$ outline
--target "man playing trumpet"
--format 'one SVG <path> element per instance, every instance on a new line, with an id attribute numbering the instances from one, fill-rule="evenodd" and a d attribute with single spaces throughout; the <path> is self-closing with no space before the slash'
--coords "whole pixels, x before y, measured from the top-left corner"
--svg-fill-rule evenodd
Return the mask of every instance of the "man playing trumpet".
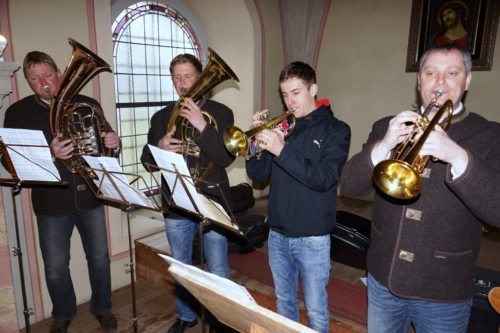
<path id="1" fill-rule="evenodd" d="M 482 222 L 499 225 L 500 203 L 500 124 L 488 121 L 477 114 L 468 112 L 461 101 L 471 82 L 471 55 L 458 46 L 446 45 L 430 49 L 421 57 L 417 85 L 422 103 L 421 111 L 425 110 L 437 95 L 438 105 L 450 99 L 453 104 L 453 116 L 447 133 L 438 125 L 434 127 L 420 149 L 420 155 L 433 156 L 436 160 L 429 160 L 422 174 L 422 189 L 419 196 L 410 200 L 395 200 L 378 191 L 375 195 L 371 231 L 371 243 L 367 257 L 368 279 L 368 331 L 372 333 L 381 332 L 407 332 L 412 322 L 417 332 L 466 332 L 472 304 L 474 267 L 480 245 Z M 419 113 L 412 111 L 403 111 L 393 117 L 386 117 L 376 122 L 361 152 L 357 154 L 347 163 L 342 176 L 342 189 L 345 194 L 355 196 L 368 194 L 373 189 L 372 174 L 375 165 L 388 158 L 392 151 L 404 140 L 420 117 Z M 431 120 L 439 108 L 434 106 L 428 116 Z"/>
<path id="2" fill-rule="evenodd" d="M 260 159 L 254 158 L 247 161 L 246 166 L 249 177 L 257 182 L 271 180 L 267 221 L 270 227 L 268 246 L 269 261 L 274 281 L 278 312 L 294 321 L 299 321 L 298 284 L 298 277 L 301 277 L 303 294 L 308 315 L 308 326 L 320 332 L 328 332 L 329 321 L 328 298 L 326 288 L 329 280 L 330 266 L 330 234 L 335 227 L 336 209 L 336 189 L 342 167 L 346 160 L 350 141 L 350 130 L 348 126 L 334 117 L 329 106 L 316 106 L 315 99 L 318 89 L 315 72 L 309 65 L 302 62 L 293 62 L 283 69 L 279 78 L 279 85 L 283 100 L 288 110 L 294 110 L 296 122 L 293 132 L 285 139 L 281 129 L 266 129 L 255 136 L 263 152 Z M 261 125 L 260 112 L 254 116 L 254 126 Z"/>

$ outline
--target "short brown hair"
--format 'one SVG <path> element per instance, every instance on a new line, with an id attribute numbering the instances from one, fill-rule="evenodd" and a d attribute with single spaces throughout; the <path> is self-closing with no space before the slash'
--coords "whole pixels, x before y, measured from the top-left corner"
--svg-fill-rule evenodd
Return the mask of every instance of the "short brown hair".
<path id="1" fill-rule="evenodd" d="M 175 57 L 172 60 L 170 64 L 170 73 L 173 74 L 173 70 L 175 66 L 175 65 L 185 63 L 190 63 L 194 66 L 198 73 L 202 73 L 202 65 L 199 59 L 194 56 L 195 55 L 189 54 L 180 54 Z"/>
<path id="2" fill-rule="evenodd" d="M 297 61 L 291 63 L 284 67 L 280 74 L 279 79 L 280 84 L 285 81 L 292 78 L 296 78 L 302 80 L 306 85 L 309 89 L 313 84 L 316 84 L 316 74 L 313 68 L 309 65 L 303 62 Z"/>
<path id="3" fill-rule="evenodd" d="M 51 56 L 43 52 L 37 51 L 30 51 L 25 57 L 23 63 L 23 71 L 25 78 L 27 74 L 27 70 L 34 65 L 46 64 L 52 67 L 56 71 L 58 71 L 58 68 L 55 62 Z"/>

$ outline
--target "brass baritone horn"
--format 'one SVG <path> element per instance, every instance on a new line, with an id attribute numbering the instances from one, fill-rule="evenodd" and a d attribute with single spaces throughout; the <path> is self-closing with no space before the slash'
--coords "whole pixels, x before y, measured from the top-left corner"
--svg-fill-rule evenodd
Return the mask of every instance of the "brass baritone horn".
<path id="1" fill-rule="evenodd" d="M 60 85 L 52 100 L 50 107 L 50 126 L 53 137 L 59 136 L 61 140 L 70 139 L 74 149 L 71 158 L 63 161 L 71 172 L 80 175 L 85 178 L 94 178 L 95 175 L 91 168 L 87 166 L 83 158 L 84 155 L 101 156 L 114 156 L 113 150 L 105 147 L 101 133 L 113 131 L 110 125 L 106 120 L 103 111 L 98 105 L 71 102 L 74 96 L 97 74 L 102 71 L 111 72 L 110 66 L 98 56 L 74 40 L 70 38 L 68 40 L 73 49 L 71 57 L 61 79 Z"/>
<path id="2" fill-rule="evenodd" d="M 199 159 L 200 150 L 193 138 L 193 134 L 195 130 L 185 118 L 179 116 L 182 109 L 182 104 L 185 98 L 190 98 L 197 103 L 209 91 L 218 84 L 230 79 L 239 82 L 239 79 L 229 66 L 224 61 L 221 57 L 210 48 L 208 48 L 210 55 L 209 61 L 198 77 L 197 80 L 185 94 L 179 98 L 172 111 L 167 127 L 167 133 L 171 132 L 173 127 L 176 126 L 176 132 L 181 130 L 181 142 L 180 146 L 182 155 L 185 156 L 189 155 Z M 213 162 L 209 161 L 207 165 L 203 168 L 199 166 L 192 176 L 203 179 L 207 176 L 212 167 Z M 207 123 L 212 124 L 217 131 L 219 126 L 216 121 L 208 112 L 202 111 Z"/>
<path id="3" fill-rule="evenodd" d="M 450 123 L 453 111 L 453 104 L 451 100 L 447 100 L 441 107 L 437 102 L 440 93 L 438 92 L 425 111 L 406 140 L 397 146 L 391 159 L 385 160 L 377 164 L 374 169 L 373 176 L 373 182 L 377 188 L 387 195 L 396 199 L 406 200 L 415 198 L 420 194 L 422 186 L 421 176 L 430 156 L 426 156 L 418 155 L 428 136 L 443 116 L 447 111 L 447 117 L 441 126 L 446 131 Z M 439 107 L 439 109 L 431 121 L 428 118 L 428 114 L 433 107 Z M 415 141 L 415 138 L 419 133 L 420 135 Z"/>
<path id="4" fill-rule="evenodd" d="M 286 120 L 289 124 L 287 129 L 284 133 L 287 138 L 295 127 L 295 117 L 292 111 L 287 111 L 265 123 L 248 131 L 244 132 L 239 128 L 235 126 L 230 126 L 225 129 L 223 135 L 223 139 L 227 150 L 233 155 L 237 157 L 243 156 L 248 159 L 253 156 L 250 150 L 250 140 L 257 134 L 265 129 L 272 129 L 279 125 Z"/>
<path id="5" fill-rule="evenodd" d="M 207 48 L 210 54 L 210 58 L 208 63 L 200 74 L 197 80 L 185 94 L 186 95 L 180 97 L 173 109 L 167 128 L 167 134 L 171 131 L 174 125 L 178 125 L 180 112 L 183 109 L 181 104 L 184 100 L 184 98 L 190 98 L 195 102 L 199 100 L 200 98 L 214 87 L 225 80 L 232 79 L 239 83 L 238 78 L 228 65 L 210 48 Z"/>

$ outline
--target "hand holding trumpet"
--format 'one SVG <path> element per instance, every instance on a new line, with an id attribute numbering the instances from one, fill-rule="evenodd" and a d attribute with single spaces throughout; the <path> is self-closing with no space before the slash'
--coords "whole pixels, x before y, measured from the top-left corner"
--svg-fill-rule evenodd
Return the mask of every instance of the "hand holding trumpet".
<path id="1" fill-rule="evenodd" d="M 412 111 L 406 110 L 408 111 L 403 111 L 390 120 L 388 128 L 382 140 L 375 145 L 372 151 L 372 160 L 375 165 L 381 161 L 387 158 L 391 151 L 398 145 L 407 139 L 408 135 L 412 133 L 413 129 L 418 118 L 418 114 Z"/>
<path id="2" fill-rule="evenodd" d="M 427 138 L 423 143 L 418 155 L 425 156 L 431 156 L 435 159 L 451 164 L 454 175 L 459 175 L 463 173 L 468 163 L 468 157 L 467 152 L 448 136 L 447 132 L 438 124 L 432 128 Z M 412 111 L 407 111 L 401 112 L 391 119 L 387 130 L 382 140 L 375 145 L 372 151 L 372 160 L 375 165 L 381 161 L 386 159 L 392 150 L 407 139 L 418 140 L 422 132 L 418 133 L 412 138 L 407 137 L 412 134 L 416 125 L 420 120 L 423 117 Z"/>
<path id="3" fill-rule="evenodd" d="M 270 129 L 264 129 L 255 136 L 258 144 L 259 150 L 266 150 L 278 157 L 284 145 L 284 133 L 276 127 Z M 266 109 L 261 111 L 256 112 L 253 116 L 252 128 L 256 128 L 268 122 L 269 120 L 269 111 L 270 110 Z"/>
<path id="4" fill-rule="evenodd" d="M 266 150 L 275 156 L 279 156 L 284 146 L 284 133 L 278 128 L 271 129 L 265 129 L 260 132 L 256 135 L 256 139 L 259 143 L 259 147 L 263 150 Z"/>

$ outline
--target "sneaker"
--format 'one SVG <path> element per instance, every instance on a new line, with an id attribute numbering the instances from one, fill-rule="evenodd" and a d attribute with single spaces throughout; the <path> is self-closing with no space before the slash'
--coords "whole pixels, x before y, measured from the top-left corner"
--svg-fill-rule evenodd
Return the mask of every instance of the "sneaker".
<path id="1" fill-rule="evenodd" d="M 49 333 L 66 333 L 68 329 L 68 327 L 71 321 L 69 320 L 56 320 L 54 319 L 51 324 L 51 325 Z"/>
<path id="2" fill-rule="evenodd" d="M 109 311 L 105 313 L 100 315 L 96 315 L 96 317 L 100 324 L 104 332 L 116 332 L 117 330 L 118 322 L 117 324 L 117 319 L 115 315 Z"/>
<path id="3" fill-rule="evenodd" d="M 171 326 L 167 332 L 168 333 L 183 333 L 186 328 L 189 328 L 195 326 L 197 323 L 197 319 L 195 319 L 192 321 L 185 321 L 178 318 L 175 323 Z"/>

